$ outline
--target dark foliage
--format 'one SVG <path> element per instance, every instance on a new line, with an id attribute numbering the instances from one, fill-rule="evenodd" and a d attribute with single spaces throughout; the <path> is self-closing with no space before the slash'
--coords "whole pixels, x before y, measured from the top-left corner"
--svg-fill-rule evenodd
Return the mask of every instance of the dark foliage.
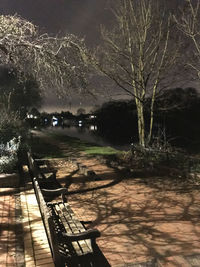
<path id="1" fill-rule="evenodd" d="M 127 139 L 130 143 L 131 142 L 134 135 L 136 135 L 137 124 L 137 120 L 136 107 L 133 101 L 113 101 L 103 104 L 101 108 L 96 111 L 98 128 L 98 134 L 99 134 L 108 140 L 109 142 L 114 143 L 120 143 L 127 142 Z"/>
<path id="2" fill-rule="evenodd" d="M 41 94 L 39 87 L 39 86 L 36 81 L 33 77 L 29 76 L 26 77 L 26 80 L 22 80 L 17 76 L 17 72 L 12 68 L 8 66 L 1 66 L 0 69 L 0 96 L 1 94 L 0 100 L 5 106 L 5 108 L 10 109 L 10 110 L 19 112 L 22 117 L 22 119 L 25 115 L 27 110 L 32 107 L 38 107 L 40 106 L 42 101 Z"/>
<path id="3" fill-rule="evenodd" d="M 153 142 L 158 138 L 163 141 L 165 139 L 174 145 L 186 148 L 193 151 L 198 151 L 200 148 L 200 120 L 199 116 L 200 112 L 200 97 L 196 89 L 192 88 L 187 88 L 185 89 L 179 88 L 166 90 L 157 98 L 155 108 L 155 122 L 153 132 Z M 103 104 L 101 108 L 96 111 L 97 116 L 98 132 L 101 135 L 109 141 L 113 143 L 137 143 L 137 118 L 135 105 L 133 101 L 114 101 Z M 149 116 L 149 100 L 146 98 L 145 113 L 147 121 Z"/>

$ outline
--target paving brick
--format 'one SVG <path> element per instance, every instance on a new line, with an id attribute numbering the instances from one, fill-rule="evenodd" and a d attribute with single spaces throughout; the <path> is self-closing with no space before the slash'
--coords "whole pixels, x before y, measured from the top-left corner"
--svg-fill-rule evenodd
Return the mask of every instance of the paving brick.
<path id="1" fill-rule="evenodd" d="M 48 257 L 51 258 L 51 253 L 49 252 L 50 253 L 46 252 L 44 252 L 40 254 L 36 253 L 35 255 L 35 259 L 37 260 L 44 259 Z"/>
<path id="2" fill-rule="evenodd" d="M 43 259 L 39 259 L 37 260 L 36 258 L 36 267 L 38 265 L 42 265 L 43 264 L 44 265 L 45 263 L 47 267 L 49 263 L 53 263 L 53 262 L 52 258 L 47 257 Z"/>
<path id="3" fill-rule="evenodd" d="M 29 260 L 25 262 L 26 265 L 24 266 L 29 267 L 35 267 L 36 265 L 35 266 L 35 261 L 31 260 Z"/>
<path id="4" fill-rule="evenodd" d="M 49 244 L 47 243 L 45 244 L 43 244 L 34 246 L 34 250 L 37 251 L 43 249 L 41 250 L 45 249 L 47 252 L 49 249 Z"/>
<path id="5" fill-rule="evenodd" d="M 40 244 L 41 243 L 42 244 L 47 242 L 46 234 L 45 236 L 41 236 L 36 239 L 33 240 L 33 243 L 37 243 Z"/>
<path id="6" fill-rule="evenodd" d="M 24 254 L 27 255 L 31 256 L 32 258 L 34 256 L 34 252 L 32 247 L 30 248 L 25 248 L 24 250 Z"/>
<path id="7" fill-rule="evenodd" d="M 14 267 L 16 263 L 15 258 L 15 257 L 11 255 L 11 256 L 8 254 L 7 253 L 6 264 L 12 264 Z"/>
<path id="8" fill-rule="evenodd" d="M 25 258 L 26 262 L 33 261 L 35 261 L 35 257 L 34 254 L 30 255 L 31 254 L 25 254 L 26 258 L 26 260 Z"/>
<path id="9" fill-rule="evenodd" d="M 0 262 L 2 263 L 6 263 L 7 253 L 7 251 L 0 251 Z"/>
<path id="10" fill-rule="evenodd" d="M 45 250 L 47 249 L 41 249 L 36 251 L 35 253 L 36 259 L 38 255 L 44 254 L 44 252 L 51 255 L 50 251 L 50 247 L 49 249 Z"/>
<path id="11" fill-rule="evenodd" d="M 37 267 L 46 267 L 47 266 L 45 262 L 44 264 L 37 264 Z M 54 263 L 48 263 L 48 267 L 55 267 Z M 102 265 L 102 267 L 103 267 L 103 266 Z"/>
<path id="12" fill-rule="evenodd" d="M 32 242 L 24 242 L 24 246 L 25 250 L 32 249 L 33 249 L 33 247 Z"/>
<path id="13" fill-rule="evenodd" d="M 158 260 L 158 263 L 160 267 L 193 267 L 181 256 L 173 256 L 171 257 L 167 257 L 161 260 Z"/>

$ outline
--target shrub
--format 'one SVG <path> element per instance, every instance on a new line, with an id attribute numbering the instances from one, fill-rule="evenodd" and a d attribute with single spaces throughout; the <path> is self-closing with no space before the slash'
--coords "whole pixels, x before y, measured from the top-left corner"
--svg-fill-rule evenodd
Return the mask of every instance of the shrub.
<path id="1" fill-rule="evenodd" d="M 15 170 L 17 162 L 17 157 L 13 155 L 11 157 L 9 156 L 4 156 L 0 157 L 0 173 L 11 173 Z"/>
<path id="2" fill-rule="evenodd" d="M 187 178 L 196 177 L 200 172 L 200 159 L 188 155 L 184 150 L 178 149 L 174 147 L 169 146 L 163 147 L 149 147 L 145 148 L 138 145 L 132 145 L 132 150 L 125 154 L 124 160 L 130 164 L 131 168 L 141 169 L 144 171 L 152 171 L 158 174 L 164 173 L 170 176 L 173 176 Z"/>
<path id="3" fill-rule="evenodd" d="M 21 138 L 20 137 L 16 138 L 14 136 L 14 138 L 5 144 L 1 144 L 0 147 L 0 173 L 7 172 L 5 173 L 9 173 L 13 172 L 17 165 L 18 159 L 18 158 L 17 154 L 20 146 L 21 140 Z"/>
<path id="4" fill-rule="evenodd" d="M 19 118 L 17 113 L 13 112 L 9 112 L 6 110 L 1 110 L 0 115 L 0 143 L 6 144 L 8 142 L 14 137 L 22 136 L 24 131 L 24 128 L 22 122 Z"/>

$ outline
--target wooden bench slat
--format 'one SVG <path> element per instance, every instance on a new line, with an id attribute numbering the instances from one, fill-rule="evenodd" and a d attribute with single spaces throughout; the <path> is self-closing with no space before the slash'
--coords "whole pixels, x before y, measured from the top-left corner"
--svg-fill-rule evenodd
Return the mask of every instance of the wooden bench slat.
<path id="1" fill-rule="evenodd" d="M 70 213 L 74 222 L 76 223 L 76 227 L 78 228 L 80 232 L 84 232 L 85 230 L 85 229 L 82 224 L 75 216 L 75 215 L 71 209 L 68 203 L 65 203 L 65 207 L 66 205 L 68 210 L 69 208 L 70 212 Z M 85 241 L 80 243 L 80 244 L 83 249 L 83 253 L 88 253 L 93 250 L 92 249 L 91 240 L 89 239 L 85 239 L 87 240 L 83 240 Z M 66 207 L 62 208 L 65 209 L 66 209 Z"/>
<path id="2" fill-rule="evenodd" d="M 57 213 L 62 221 L 63 225 L 65 226 L 66 232 L 74 234 L 72 233 L 79 233 L 79 232 L 74 223 L 72 219 L 71 218 L 70 214 L 65 213 L 66 217 L 64 215 L 62 211 L 60 210 L 63 210 L 59 207 L 61 204 L 61 208 L 63 206 L 61 203 L 58 207 L 58 205 L 55 205 L 55 209 Z M 80 241 L 76 241 L 78 242 L 72 242 L 72 244 L 77 254 L 79 255 L 83 254 L 83 250 L 82 252 L 80 245 L 79 244 Z"/>
<path id="3" fill-rule="evenodd" d="M 74 218 L 73 213 L 69 213 L 66 208 L 63 204 L 59 204 L 59 208 L 60 214 L 62 213 L 61 217 L 62 221 L 65 226 L 65 227 L 69 232 L 74 233 L 84 232 L 85 230 L 83 226 L 81 224 L 81 230 L 78 228 L 76 223 L 75 222 Z M 82 254 L 90 253 L 92 252 L 92 248 L 89 248 L 87 244 L 86 240 L 80 240 L 82 241 L 72 242 L 72 243 L 77 253 L 77 254 L 81 255 Z M 58 206 L 57 209 L 58 211 Z"/>
<path id="4" fill-rule="evenodd" d="M 64 211 L 67 210 L 69 210 L 73 220 L 76 224 L 76 227 L 81 231 L 79 232 L 84 232 L 85 230 L 85 229 L 82 224 L 75 216 L 75 215 L 70 206 L 68 203 L 65 203 L 63 206 Z M 87 239 L 83 241 L 88 245 L 86 247 L 90 250 L 92 250 L 91 241 L 90 239 Z"/>

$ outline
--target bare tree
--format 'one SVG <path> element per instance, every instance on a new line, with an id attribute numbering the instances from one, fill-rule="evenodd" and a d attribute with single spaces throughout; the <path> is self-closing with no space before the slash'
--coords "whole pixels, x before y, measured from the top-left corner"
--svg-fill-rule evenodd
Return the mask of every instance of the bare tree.
<path id="1" fill-rule="evenodd" d="M 51 85 L 54 85 L 61 94 L 63 88 L 84 88 L 87 83 L 86 75 L 87 69 L 85 62 L 85 48 L 83 40 L 79 40 L 75 35 L 68 35 L 60 37 L 53 37 L 46 34 L 41 34 L 38 28 L 30 22 L 16 15 L 14 16 L 0 16 L 0 65 L 7 66 L 12 70 L 13 69 L 17 70 L 19 76 L 23 79 L 30 75 L 43 87 Z"/>
<path id="2" fill-rule="evenodd" d="M 178 29 L 182 32 L 186 42 L 188 38 L 190 47 L 188 47 L 188 53 L 190 54 L 190 58 L 187 63 L 190 68 L 194 71 L 198 77 L 199 80 L 200 78 L 200 1 L 198 0 L 184 0 L 184 5 L 180 12 L 179 16 L 174 16 L 174 19 L 177 25 Z"/>
<path id="3" fill-rule="evenodd" d="M 159 1 L 151 0 L 114 0 L 110 6 L 115 18 L 115 25 L 114 29 L 110 31 L 102 27 L 101 31 L 103 39 L 103 46 L 97 50 L 94 60 L 97 68 L 113 81 L 122 91 L 135 99 L 137 109 L 138 123 L 138 127 L 139 145 L 146 146 L 152 140 L 152 134 L 154 118 L 154 105 L 157 93 L 164 81 L 168 77 L 172 67 L 175 63 L 177 55 L 177 51 L 176 46 L 172 47 L 170 42 L 171 20 L 171 16 L 166 12 L 164 8 L 159 5 Z M 150 120 L 145 120 L 144 107 L 146 97 L 150 97 L 151 101 L 150 106 Z"/>

